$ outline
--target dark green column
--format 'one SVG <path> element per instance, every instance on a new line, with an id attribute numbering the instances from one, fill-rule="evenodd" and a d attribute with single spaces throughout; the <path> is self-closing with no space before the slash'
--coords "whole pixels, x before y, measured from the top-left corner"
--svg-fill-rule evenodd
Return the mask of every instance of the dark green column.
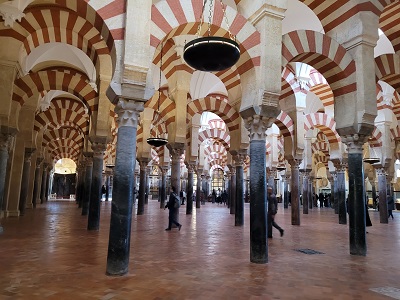
<path id="1" fill-rule="evenodd" d="M 116 148 L 116 158 L 113 179 L 113 191 L 108 250 L 106 275 L 123 275 L 128 272 L 130 251 L 132 213 L 134 202 L 133 194 L 135 165 L 136 161 L 136 143 L 137 129 L 139 118 L 139 113 L 144 110 L 144 106 L 143 102 L 128 101 L 124 99 L 120 99 L 115 107 L 115 111 L 117 115 L 118 132 L 118 136 Z"/>
<path id="2" fill-rule="evenodd" d="M 291 221 L 292 225 L 300 225 L 300 211 L 299 190 L 299 165 L 300 161 L 295 159 L 294 159 L 290 161 L 291 167 Z"/>
<path id="3" fill-rule="evenodd" d="M 96 142 L 92 142 L 93 158 L 93 162 L 92 175 L 90 195 L 89 209 L 88 220 L 88 230 L 99 230 L 100 218 L 100 208 L 102 193 L 101 195 L 102 179 L 103 161 L 104 157 L 104 153 L 106 149 L 106 143 Z"/>

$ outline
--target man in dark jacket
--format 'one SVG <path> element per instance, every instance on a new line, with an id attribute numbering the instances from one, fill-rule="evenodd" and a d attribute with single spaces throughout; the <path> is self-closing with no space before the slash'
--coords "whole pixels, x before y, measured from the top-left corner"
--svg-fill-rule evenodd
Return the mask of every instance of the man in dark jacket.
<path id="1" fill-rule="evenodd" d="M 281 237 L 283 236 L 284 232 L 284 230 L 276 223 L 274 219 L 278 209 L 278 205 L 277 200 L 275 194 L 273 194 L 272 187 L 268 187 L 267 190 L 268 196 L 267 194 L 268 204 L 268 216 L 267 220 L 268 224 L 268 238 L 272 238 L 272 226 L 279 230 L 280 232 Z"/>
<path id="2" fill-rule="evenodd" d="M 167 228 L 164 230 L 170 231 L 172 226 L 172 223 L 176 225 L 180 232 L 182 225 L 175 220 L 175 216 L 180 205 L 180 200 L 177 194 L 176 193 L 175 187 L 172 186 L 172 191 L 170 194 L 169 200 L 165 206 L 165 208 L 168 208 L 169 210 L 169 219 L 168 228 Z"/>

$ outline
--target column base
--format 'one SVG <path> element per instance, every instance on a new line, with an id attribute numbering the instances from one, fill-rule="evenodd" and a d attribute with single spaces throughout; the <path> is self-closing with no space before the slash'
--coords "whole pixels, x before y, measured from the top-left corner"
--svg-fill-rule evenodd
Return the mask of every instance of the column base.
<path id="1" fill-rule="evenodd" d="M 19 217 L 20 215 L 20 211 L 18 210 L 14 211 L 7 211 L 6 214 L 7 217 Z"/>

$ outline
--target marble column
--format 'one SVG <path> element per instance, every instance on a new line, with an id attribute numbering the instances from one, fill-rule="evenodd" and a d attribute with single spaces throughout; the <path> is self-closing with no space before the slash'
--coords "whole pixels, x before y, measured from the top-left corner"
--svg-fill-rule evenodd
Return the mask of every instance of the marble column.
<path id="1" fill-rule="evenodd" d="M 147 165 L 149 161 L 141 159 L 140 161 L 139 159 L 140 170 L 140 174 L 139 193 L 137 211 L 137 215 L 143 215 L 144 213 L 145 200 L 146 186 L 146 173 Z"/>
<path id="2" fill-rule="evenodd" d="M 171 187 L 175 187 L 175 191 L 179 196 L 180 190 L 180 166 L 181 154 L 182 156 L 184 150 L 180 148 L 170 148 L 171 160 Z M 179 208 L 174 210 L 175 214 L 174 216 L 175 220 L 179 223 Z M 172 193 L 172 188 L 171 191 Z"/>
<path id="3" fill-rule="evenodd" d="M 373 209 L 376 209 L 377 207 L 377 203 L 376 199 L 377 195 L 376 191 L 375 180 L 372 180 L 371 183 L 372 187 L 372 191 L 373 205 Z"/>
<path id="4" fill-rule="evenodd" d="M 92 179 L 91 185 L 89 206 L 88 223 L 87 230 L 99 230 L 100 216 L 100 207 L 102 195 L 101 189 L 102 185 L 102 175 L 103 167 L 104 153 L 106 149 L 106 143 L 92 142 L 93 158 Z"/>
<path id="5" fill-rule="evenodd" d="M 82 215 L 86 216 L 89 212 L 89 204 L 91 197 L 92 174 L 93 170 L 93 153 L 89 152 L 87 152 L 84 154 L 86 158 L 86 166 L 84 184 L 84 197 L 82 203 Z"/>
<path id="6" fill-rule="evenodd" d="M 145 191 L 145 205 L 149 204 L 148 203 L 148 201 L 150 189 L 149 190 L 150 178 L 151 168 L 148 166 L 146 169 L 146 174 Z"/>
<path id="7" fill-rule="evenodd" d="M 265 133 L 269 124 L 268 118 L 256 115 L 247 119 L 245 125 L 250 133 L 250 204 L 250 262 L 263 264 L 268 262 L 267 222 L 267 211 L 268 207 L 267 203 L 266 182 L 266 135 Z M 272 172 L 272 180 L 274 180 L 274 173 Z M 272 186 L 275 192 L 274 184 Z"/>
<path id="8" fill-rule="evenodd" d="M 237 167 L 233 166 L 231 172 L 231 181 L 230 202 L 230 214 L 235 214 L 236 196 L 236 168 Z"/>
<path id="9" fill-rule="evenodd" d="M 25 152 L 23 170 L 21 182 L 20 193 L 19 206 L 20 216 L 24 216 L 26 208 L 27 195 L 29 182 L 29 178 L 31 165 L 31 158 L 36 149 L 32 148 L 25 148 Z"/>
<path id="10" fill-rule="evenodd" d="M 309 212 L 309 201 L 311 202 L 313 202 L 309 200 L 309 172 L 307 169 L 303 174 L 303 190 L 302 194 L 303 210 L 303 214 L 308 214 Z"/>
<path id="11" fill-rule="evenodd" d="M 196 196 L 196 207 L 198 210 L 201 206 L 201 202 L 202 186 L 202 181 L 203 177 L 202 173 L 202 169 L 196 169 L 197 173 L 197 179 Z M 205 193 L 204 195 L 203 193 L 203 197 L 206 197 Z"/>
<path id="12" fill-rule="evenodd" d="M 42 166 L 42 180 L 40 196 L 41 194 L 41 204 L 45 203 L 46 199 L 46 185 L 47 175 L 48 167 L 48 163 L 43 163 Z"/>
<path id="13" fill-rule="evenodd" d="M 336 172 L 332 172 L 333 181 L 332 190 L 333 198 L 333 202 L 335 214 L 339 214 L 338 191 L 338 185 L 337 174 Z"/>
<path id="14" fill-rule="evenodd" d="M 52 167 L 51 163 L 50 165 L 49 163 L 48 168 L 46 174 L 47 174 L 46 181 L 45 198 L 46 203 L 48 201 L 51 188 L 50 183 Z"/>
<path id="15" fill-rule="evenodd" d="M 308 200 L 309 204 L 308 206 L 312 211 L 314 204 L 314 195 L 313 184 L 314 178 L 313 176 L 309 176 L 308 181 L 309 196 Z"/>
<path id="16" fill-rule="evenodd" d="M 41 164 L 43 160 L 43 157 L 38 157 L 36 160 L 36 166 L 34 176 L 34 184 L 33 191 L 32 202 L 33 208 L 36 208 L 37 202 L 38 197 L 39 199 L 40 184 L 41 176 L 40 172 Z"/>
<path id="17" fill-rule="evenodd" d="M 347 224 L 347 213 L 346 196 L 345 191 L 346 187 L 345 184 L 345 180 L 346 164 L 339 164 L 336 168 L 337 188 L 337 192 L 338 210 L 339 224 Z"/>
<path id="18" fill-rule="evenodd" d="M 300 225 L 300 211 L 299 190 L 299 167 L 300 161 L 295 159 L 294 159 L 290 161 L 291 167 L 291 221 L 292 225 Z"/>
<path id="19" fill-rule="evenodd" d="M 288 209 L 289 205 L 289 184 L 290 176 L 289 174 L 285 174 L 284 177 L 284 200 L 283 198 L 284 208 L 287 209 Z"/>
<path id="20" fill-rule="evenodd" d="M 244 224 L 244 197 L 243 182 L 244 180 L 243 167 L 245 156 L 246 155 L 237 155 L 236 158 L 236 187 L 235 208 L 235 226 L 243 226 Z"/>
<path id="21" fill-rule="evenodd" d="M 0 134 L 0 219 L 1 221 L 2 216 L 2 212 L 4 195 L 5 186 L 8 162 L 10 146 L 12 143 L 13 136 L 9 134 L 1 133 Z M 3 228 L 0 221 L 0 234 L 3 232 Z"/>
<path id="22" fill-rule="evenodd" d="M 106 180 L 105 184 L 106 190 L 105 197 L 105 201 L 109 201 L 110 191 L 110 181 L 111 171 L 106 171 Z"/>
<path id="23" fill-rule="evenodd" d="M 168 168 L 166 167 L 162 167 L 161 170 L 161 176 L 160 193 L 160 208 L 163 209 L 165 208 L 166 192 L 166 178 L 168 170 Z"/>
<path id="24" fill-rule="evenodd" d="M 364 143 L 355 134 L 355 136 L 344 138 L 344 142 L 347 144 L 348 154 L 348 165 L 349 187 L 348 204 L 349 226 L 350 254 L 354 255 L 365 256 L 367 251 L 366 238 L 366 221 L 365 198 L 364 175 L 362 146 Z"/>
<path id="25" fill-rule="evenodd" d="M 84 160 L 82 160 L 80 170 L 79 178 L 78 182 L 79 186 L 78 187 L 79 191 L 78 208 L 82 208 L 83 203 L 85 195 L 84 185 L 84 181 L 86 172 L 86 164 Z"/>
<path id="26" fill-rule="evenodd" d="M 111 215 L 106 275 L 123 275 L 127 273 L 129 265 L 130 245 L 133 202 L 134 177 L 136 158 L 136 145 L 137 129 L 139 118 L 139 113 L 144 110 L 144 106 L 143 102 L 137 102 L 120 99 L 115 107 L 115 111 L 117 115 L 118 135 L 116 149 L 116 156 L 113 180 L 113 197 Z"/>
<path id="27" fill-rule="evenodd" d="M 386 172 L 385 168 L 377 168 L 376 171 L 377 176 L 378 180 L 379 200 L 379 207 L 380 223 L 386 224 L 388 223 L 388 219 L 387 198 L 387 187 Z"/>
<path id="28" fill-rule="evenodd" d="M 193 210 L 193 192 L 194 176 L 194 172 L 195 166 L 191 164 L 187 164 L 188 174 L 187 196 L 186 203 L 186 214 L 191 215 Z"/>

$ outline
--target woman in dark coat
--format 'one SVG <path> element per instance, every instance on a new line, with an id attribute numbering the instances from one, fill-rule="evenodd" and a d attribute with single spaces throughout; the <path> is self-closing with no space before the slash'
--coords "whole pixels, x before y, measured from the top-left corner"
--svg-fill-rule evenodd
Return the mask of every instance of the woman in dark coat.
<path id="1" fill-rule="evenodd" d="M 388 215 L 388 219 L 391 215 L 392 219 L 394 219 L 392 212 L 393 211 L 395 207 L 394 206 L 394 201 L 393 197 L 392 197 L 389 195 L 387 195 L 387 199 Z"/>
<path id="2" fill-rule="evenodd" d="M 365 205 L 366 213 L 366 227 L 368 227 L 372 226 L 372 223 L 369 215 L 368 202 L 368 195 L 366 195 Z"/>

